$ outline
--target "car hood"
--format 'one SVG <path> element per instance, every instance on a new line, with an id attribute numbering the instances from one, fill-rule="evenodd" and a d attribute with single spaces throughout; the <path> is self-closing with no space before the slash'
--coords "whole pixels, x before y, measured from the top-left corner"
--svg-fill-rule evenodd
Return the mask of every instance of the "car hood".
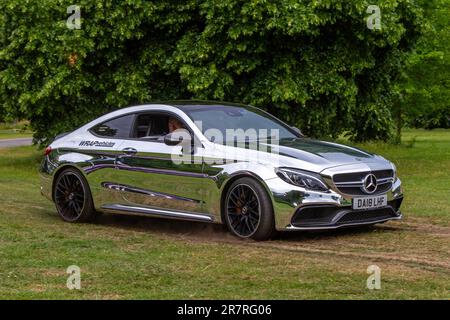
<path id="1" fill-rule="evenodd" d="M 304 138 L 297 138 L 295 139 L 282 139 L 279 141 L 279 145 L 271 144 L 269 145 L 271 149 L 277 152 L 280 156 L 303 161 L 307 163 L 313 164 L 322 168 L 326 168 L 343 165 L 383 161 L 387 161 L 381 157 L 356 148 L 334 143 Z"/>
<path id="2" fill-rule="evenodd" d="M 244 170 L 256 170 L 259 164 L 266 168 L 271 166 L 276 168 L 283 167 L 295 168 L 319 173 L 349 171 L 368 171 L 388 169 L 392 168 L 391 163 L 387 160 L 380 156 L 366 152 L 360 149 L 339 144 L 305 138 L 296 138 L 294 139 L 280 139 L 279 144 L 258 143 L 258 149 L 229 146 L 225 146 L 217 144 L 211 144 L 211 148 L 207 148 L 208 152 L 203 156 L 214 158 L 219 158 L 232 159 L 237 162 L 233 165 L 229 160 L 225 166 L 229 168 L 234 167 L 242 169 L 243 163 L 248 163 Z M 276 178 L 275 171 L 271 171 L 274 175 L 268 175 L 264 177 L 265 179 Z M 222 169 L 223 165 L 216 165 Z M 253 164 L 249 168 L 248 164 Z"/>

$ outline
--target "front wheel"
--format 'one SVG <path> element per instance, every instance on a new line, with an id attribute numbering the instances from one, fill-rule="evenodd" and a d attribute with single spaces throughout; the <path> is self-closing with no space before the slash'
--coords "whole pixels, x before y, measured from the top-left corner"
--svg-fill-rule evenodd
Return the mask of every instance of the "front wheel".
<path id="1" fill-rule="evenodd" d="M 95 212 L 92 198 L 89 186 L 86 180 L 81 173 L 74 169 L 66 169 L 60 174 L 58 176 L 55 182 L 54 193 L 54 199 L 57 211 L 63 220 L 70 222 L 86 222 L 91 220 L 95 217 Z"/>
<path id="2" fill-rule="evenodd" d="M 228 190 L 225 201 L 224 210 L 224 216 L 228 228 L 232 233 L 241 238 L 250 238 L 261 241 L 269 239 L 275 233 L 275 226 L 273 209 L 271 201 L 265 189 L 254 179 L 245 177 L 237 180 L 232 184 Z"/>

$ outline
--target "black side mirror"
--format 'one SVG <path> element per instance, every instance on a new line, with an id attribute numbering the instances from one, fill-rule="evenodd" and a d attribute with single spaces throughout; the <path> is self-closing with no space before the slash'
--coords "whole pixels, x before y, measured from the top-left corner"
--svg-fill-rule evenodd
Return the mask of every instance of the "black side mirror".
<path id="1" fill-rule="evenodd" d="M 182 140 L 182 138 L 178 136 L 176 137 L 171 133 L 164 135 L 164 142 L 166 145 L 173 146 L 178 145 Z"/>
<path id="2" fill-rule="evenodd" d="M 300 136 L 304 136 L 299 128 L 295 127 L 296 126 L 291 126 L 291 129 Z"/>
<path id="3" fill-rule="evenodd" d="M 172 146 L 179 145 L 186 146 L 190 146 L 192 141 L 192 137 L 190 133 L 185 129 L 178 129 L 173 132 L 169 133 L 164 136 L 164 143 L 167 145 Z"/>

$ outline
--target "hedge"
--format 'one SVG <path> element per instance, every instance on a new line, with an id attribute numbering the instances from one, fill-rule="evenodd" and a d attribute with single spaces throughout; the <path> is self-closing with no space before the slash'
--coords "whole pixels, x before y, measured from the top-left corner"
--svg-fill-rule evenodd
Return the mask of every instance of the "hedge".
<path id="1" fill-rule="evenodd" d="M 220 0 L 146 1 L 142 0 L 104 1 L 77 0 L 81 15 L 81 29 L 67 28 L 68 8 L 73 1 L 53 0 L 8 0 L 0 3 L 3 36 L 0 40 L 0 102 L 11 117 L 29 119 L 37 142 L 45 143 L 58 133 L 70 130 L 110 110 L 150 101 L 172 99 L 207 99 L 246 103 L 261 107 L 299 127 L 308 135 L 319 137 L 334 137 L 347 132 L 354 140 L 389 139 L 392 131 L 392 89 L 398 78 L 407 55 L 415 44 L 423 26 L 422 9 L 412 0 L 381 0 L 374 3 L 362 0 Z M 372 3 L 378 5 L 381 11 L 381 29 L 367 28 L 368 8 Z"/>

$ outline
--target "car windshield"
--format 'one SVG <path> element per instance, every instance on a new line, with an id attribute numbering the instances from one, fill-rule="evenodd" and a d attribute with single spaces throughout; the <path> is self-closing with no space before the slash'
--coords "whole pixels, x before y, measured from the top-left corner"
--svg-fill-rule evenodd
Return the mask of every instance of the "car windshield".
<path id="1" fill-rule="evenodd" d="M 235 141 L 242 141 L 282 139 L 290 139 L 298 137 L 293 130 L 271 115 L 259 109 L 248 106 L 208 105 L 186 105 L 180 107 L 191 119 L 208 139 L 217 143 L 228 142 L 232 139 Z M 217 136 L 223 137 L 222 142 Z"/>

